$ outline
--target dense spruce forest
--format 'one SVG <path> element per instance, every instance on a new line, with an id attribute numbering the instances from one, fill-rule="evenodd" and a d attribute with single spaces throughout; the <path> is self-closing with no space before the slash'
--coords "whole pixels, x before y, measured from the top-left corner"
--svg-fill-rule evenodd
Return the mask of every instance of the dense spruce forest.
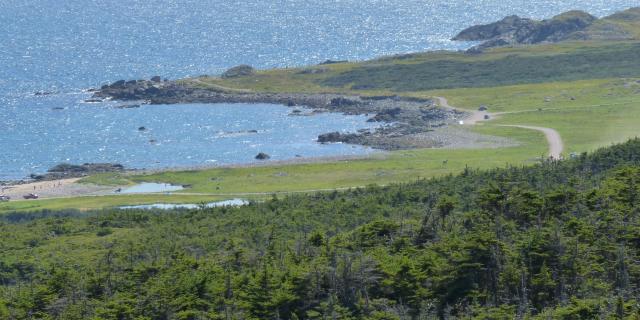
<path id="1" fill-rule="evenodd" d="M 383 187 L 373 186 L 346 191 L 281 197 L 243 207 L 172 211 L 126 211 L 17 213 L 4 215 L 0 223 L 0 319 L 638 319 L 640 290 L 640 140 L 635 140 L 563 161 L 549 161 L 528 167 L 511 167 L 482 172 L 469 169 L 459 175 Z"/>

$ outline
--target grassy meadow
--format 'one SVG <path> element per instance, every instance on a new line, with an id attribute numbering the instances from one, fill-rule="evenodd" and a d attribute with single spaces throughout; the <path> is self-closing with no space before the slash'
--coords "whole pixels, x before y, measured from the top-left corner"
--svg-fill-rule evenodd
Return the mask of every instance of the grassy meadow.
<path id="1" fill-rule="evenodd" d="M 494 88 L 481 88 L 434 91 L 425 93 L 426 96 L 434 95 L 447 97 L 452 105 L 470 109 L 483 105 L 488 106 L 490 112 L 500 114 L 487 125 L 513 124 L 539 126 L 553 128 L 559 132 L 565 144 L 565 154 L 591 151 L 599 147 L 621 142 L 640 135 L 640 129 L 637 125 L 640 120 L 640 81 L 634 78 L 626 79 L 604 79 L 509 86 Z"/>

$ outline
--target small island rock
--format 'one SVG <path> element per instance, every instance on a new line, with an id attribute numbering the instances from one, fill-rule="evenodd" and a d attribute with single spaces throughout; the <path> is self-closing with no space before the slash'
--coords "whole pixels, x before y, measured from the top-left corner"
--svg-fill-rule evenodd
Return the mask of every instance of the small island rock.
<path id="1" fill-rule="evenodd" d="M 256 155 L 255 159 L 260 160 L 266 160 L 271 158 L 268 154 L 261 152 L 257 155 Z"/>

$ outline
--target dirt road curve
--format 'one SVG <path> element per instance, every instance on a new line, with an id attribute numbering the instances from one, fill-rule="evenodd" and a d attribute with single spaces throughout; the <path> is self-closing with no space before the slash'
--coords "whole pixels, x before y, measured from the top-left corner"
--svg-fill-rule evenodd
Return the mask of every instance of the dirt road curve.
<path id="1" fill-rule="evenodd" d="M 526 129 L 539 131 L 544 133 L 547 141 L 549 145 L 549 156 L 554 159 L 560 159 L 564 148 L 563 142 L 560 135 L 556 130 L 549 128 L 533 126 L 515 125 L 501 125 L 507 127 L 513 127 Z"/>
<path id="2" fill-rule="evenodd" d="M 492 115 L 486 111 L 481 111 L 475 110 L 475 111 L 463 109 L 459 109 L 454 107 L 449 104 L 447 99 L 443 97 L 435 97 L 438 101 L 440 107 L 445 108 L 451 110 L 466 111 L 464 112 L 470 113 L 470 116 L 464 119 L 462 125 L 473 125 L 479 122 L 485 121 L 485 115 Z"/>
<path id="3" fill-rule="evenodd" d="M 554 159 L 560 159 L 564 148 L 563 142 L 560 135 L 556 130 L 550 128 L 522 125 L 501 125 L 507 127 L 515 127 L 524 129 L 540 131 L 544 133 L 549 145 L 549 156 Z M 486 121 L 485 116 L 489 114 L 489 118 L 493 118 L 497 115 L 507 114 L 507 112 L 501 113 L 491 114 L 485 111 L 475 111 L 459 109 L 470 113 L 471 115 L 465 119 L 462 124 L 465 125 L 473 125 L 479 122 Z M 443 97 L 435 97 L 438 101 L 440 107 L 453 110 L 457 109 L 449 104 L 447 99 Z"/>

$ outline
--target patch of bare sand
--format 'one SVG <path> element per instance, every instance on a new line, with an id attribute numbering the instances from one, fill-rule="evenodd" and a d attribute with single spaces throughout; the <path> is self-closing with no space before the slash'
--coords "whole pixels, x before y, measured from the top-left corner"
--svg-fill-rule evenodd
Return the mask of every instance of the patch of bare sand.
<path id="1" fill-rule="evenodd" d="M 66 179 L 27 183 L 0 187 L 0 194 L 8 196 L 15 200 L 23 199 L 23 196 L 32 193 L 37 194 L 41 199 L 52 198 L 92 195 L 106 195 L 114 192 L 115 188 L 111 186 L 101 186 L 90 184 L 85 184 L 77 183 L 80 178 L 73 178 L 71 179 Z"/>

